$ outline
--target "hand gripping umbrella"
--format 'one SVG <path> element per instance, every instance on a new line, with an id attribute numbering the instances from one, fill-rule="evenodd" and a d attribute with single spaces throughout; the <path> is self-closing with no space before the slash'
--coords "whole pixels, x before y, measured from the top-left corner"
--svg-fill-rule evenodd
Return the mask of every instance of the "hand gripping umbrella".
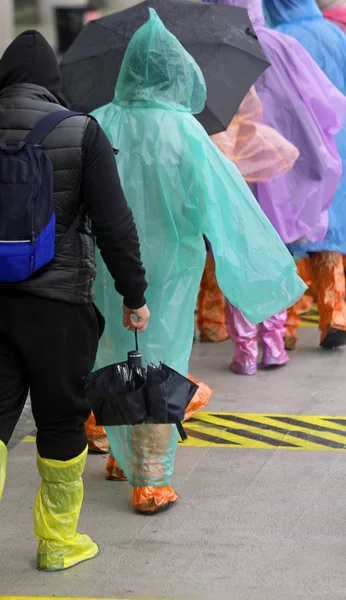
<path id="1" fill-rule="evenodd" d="M 112 101 L 115 86 L 125 51 L 130 40 L 139 27 L 147 21 L 149 7 L 154 8 L 165 25 L 179 40 L 200 66 L 207 84 L 208 96 L 205 110 L 197 117 L 210 135 L 217 133 L 226 129 L 251 86 L 269 65 L 256 37 L 246 10 L 225 5 L 204 4 L 187 0 L 150 0 L 128 9 L 89 23 L 82 32 L 65 56 L 61 65 L 64 92 L 74 110 L 89 112 Z"/>

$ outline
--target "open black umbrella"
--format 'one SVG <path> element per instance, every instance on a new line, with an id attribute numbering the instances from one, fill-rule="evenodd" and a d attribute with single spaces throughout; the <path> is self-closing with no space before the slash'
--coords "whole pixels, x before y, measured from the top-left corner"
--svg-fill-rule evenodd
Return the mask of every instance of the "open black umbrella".
<path id="1" fill-rule="evenodd" d="M 198 388 L 194 383 L 166 365 L 162 363 L 158 366 L 149 365 L 145 370 L 142 366 L 141 355 L 137 346 L 137 350 L 129 353 L 127 362 L 107 366 L 92 373 L 87 384 L 88 397 L 95 416 L 97 425 L 108 426 L 154 424 L 176 424 L 182 437 L 186 437 L 180 423 L 184 420 L 185 410 Z"/>
<path id="2" fill-rule="evenodd" d="M 187 0 L 150 0 L 126 10 L 89 23 L 66 54 L 61 65 L 63 80 L 63 90 L 74 110 L 89 112 L 111 101 L 124 54 L 130 40 L 139 27 L 148 20 L 149 7 L 154 8 L 165 25 L 177 38 L 198 63 L 206 79 L 208 94 L 206 109 L 197 117 L 210 135 L 226 129 L 251 86 L 269 65 L 256 37 L 246 10 L 225 5 L 204 4 Z"/>

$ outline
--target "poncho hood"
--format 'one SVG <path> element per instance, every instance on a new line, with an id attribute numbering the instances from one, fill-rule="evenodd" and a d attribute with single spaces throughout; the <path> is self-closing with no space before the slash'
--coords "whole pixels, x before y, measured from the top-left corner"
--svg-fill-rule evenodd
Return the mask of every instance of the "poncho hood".
<path id="1" fill-rule="evenodd" d="M 116 104 L 123 106 L 135 106 L 143 108 L 160 108 L 187 112 L 198 115 L 204 108 L 206 100 L 206 87 L 203 75 L 197 64 L 176 38 L 166 28 L 154 10 L 150 8 L 150 19 L 135 34 L 131 40 L 126 51 L 116 86 L 114 100 Z"/>
<path id="2" fill-rule="evenodd" d="M 270 26 L 277 27 L 284 23 L 295 21 L 302 19 L 307 19 L 322 18 L 322 13 L 314 0 L 263 0 L 263 5 L 266 15 L 269 19 Z"/>

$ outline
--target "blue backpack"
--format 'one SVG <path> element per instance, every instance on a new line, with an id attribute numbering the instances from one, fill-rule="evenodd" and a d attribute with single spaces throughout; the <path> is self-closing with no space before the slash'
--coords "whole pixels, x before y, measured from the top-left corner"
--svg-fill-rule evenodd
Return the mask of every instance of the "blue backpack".
<path id="1" fill-rule="evenodd" d="M 78 215 L 60 242 L 55 247 L 55 213 L 53 191 L 53 166 L 41 143 L 57 124 L 69 117 L 82 114 L 64 110 L 60 110 L 44 116 L 27 135 L 23 141 L 6 141 L 0 138 L 0 283 L 19 282 L 25 280 L 52 260 L 54 256 L 80 224 L 82 216 Z"/>

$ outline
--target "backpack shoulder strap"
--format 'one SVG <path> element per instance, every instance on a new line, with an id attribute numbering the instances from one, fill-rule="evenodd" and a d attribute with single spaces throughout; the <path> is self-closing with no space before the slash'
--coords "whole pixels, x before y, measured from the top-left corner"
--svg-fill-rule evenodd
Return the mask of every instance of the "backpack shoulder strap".
<path id="1" fill-rule="evenodd" d="M 68 118 L 74 116 L 88 116 L 83 113 L 70 111 L 66 110 L 60 110 L 48 114 L 38 121 L 32 129 L 25 138 L 24 142 L 33 145 L 39 145 L 43 140 L 59 123 Z"/>

